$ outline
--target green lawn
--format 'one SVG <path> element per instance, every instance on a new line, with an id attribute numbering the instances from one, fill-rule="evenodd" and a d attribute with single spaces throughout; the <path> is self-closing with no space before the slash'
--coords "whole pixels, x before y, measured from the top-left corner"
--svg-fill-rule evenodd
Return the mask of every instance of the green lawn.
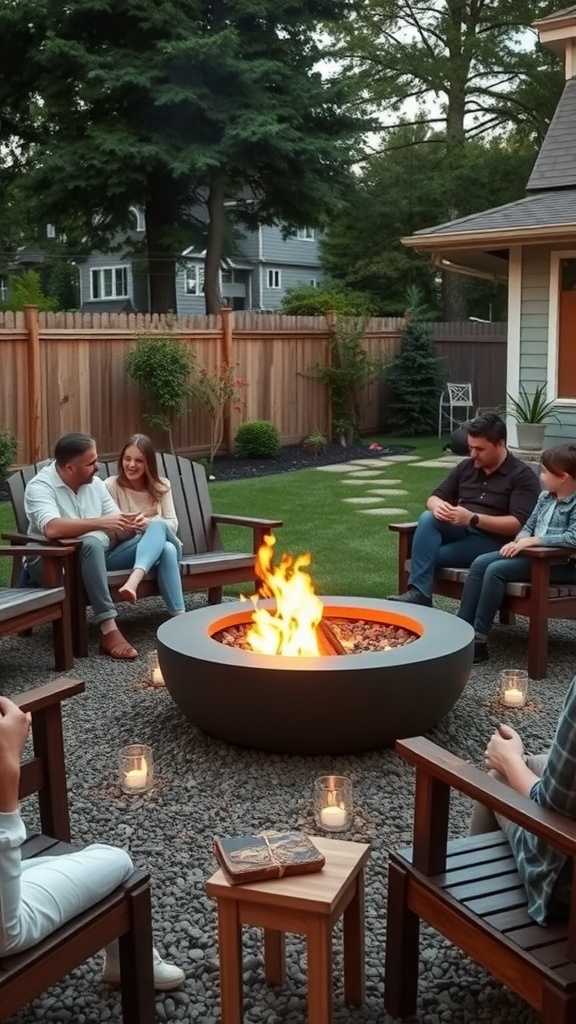
<path id="1" fill-rule="evenodd" d="M 386 528 L 389 521 L 415 520 L 422 510 L 427 496 L 447 472 L 442 468 L 423 468 L 400 462 L 385 468 L 383 478 L 400 481 L 393 489 L 404 490 L 408 494 L 389 497 L 387 505 L 405 509 L 407 513 L 389 517 L 366 515 L 357 510 L 363 506 L 344 502 L 343 497 L 366 496 L 378 485 L 373 479 L 354 486 L 344 484 L 345 473 L 309 469 L 259 478 L 209 484 L 214 507 L 217 512 L 282 519 L 285 525 L 277 533 L 277 553 L 288 551 L 295 556 L 309 550 L 312 558 L 310 570 L 317 593 L 382 597 L 396 591 L 396 537 Z M 441 442 L 435 438 L 411 439 L 380 437 L 380 443 L 414 445 L 414 456 L 425 459 L 441 455 Z M 249 532 L 240 528 L 226 528 L 223 532 L 225 546 L 244 550 L 251 541 Z M 0 532 L 14 528 L 10 504 L 4 501 L 0 506 Z M 0 584 L 8 585 L 11 560 L 1 559 L 0 564 Z M 248 592 L 248 586 L 228 588 L 229 593 Z"/>
<path id="2" fill-rule="evenodd" d="M 11 504 L 8 502 L 0 502 L 0 534 L 14 529 L 15 527 Z M 9 583 L 12 565 L 12 560 L 7 557 L 3 557 L 0 561 L 0 585 L 7 586 Z M 7 544 L 3 540 L 2 544 Z"/>
<path id="3" fill-rule="evenodd" d="M 283 519 L 284 525 L 277 533 L 277 553 L 288 551 L 294 555 L 309 551 L 312 558 L 310 571 L 318 594 L 338 594 L 381 597 L 396 591 L 396 537 L 387 528 L 388 522 L 414 520 L 422 511 L 427 495 L 446 474 L 445 468 L 421 468 L 405 463 L 395 463 L 384 470 L 383 478 L 399 481 L 392 489 L 404 490 L 407 494 L 390 497 L 386 503 L 390 506 L 406 509 L 406 513 L 388 517 L 363 514 L 357 510 L 363 506 L 342 501 L 344 497 L 368 495 L 378 485 L 373 479 L 357 485 L 345 485 L 346 474 L 309 469 L 250 480 L 215 482 L 210 485 L 215 511 Z M 438 439 L 386 439 L 381 439 L 390 443 L 415 444 L 414 454 L 421 458 L 432 458 L 442 453 Z M 225 547 L 246 548 L 246 530 L 227 528 L 224 532 Z M 247 587 L 229 588 L 229 593 L 246 592 Z"/>

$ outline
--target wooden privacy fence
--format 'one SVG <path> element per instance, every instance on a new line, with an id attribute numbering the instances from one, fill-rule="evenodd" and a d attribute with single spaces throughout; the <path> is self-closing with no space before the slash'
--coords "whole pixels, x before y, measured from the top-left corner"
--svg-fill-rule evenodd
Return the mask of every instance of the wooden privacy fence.
<path id="1" fill-rule="evenodd" d="M 223 362 L 233 365 L 247 386 L 239 389 L 240 411 L 232 411 L 227 426 L 226 447 L 230 448 L 237 425 L 246 420 L 268 419 L 279 428 L 283 444 L 298 442 L 315 430 L 330 431 L 330 407 L 325 387 L 309 376 L 314 365 L 329 361 L 330 326 L 325 317 L 301 317 L 224 311 L 218 316 L 169 318 L 139 314 L 40 313 L 31 305 L 21 313 L 0 313 L 0 428 L 10 428 L 19 440 L 18 462 L 27 463 L 49 456 L 58 437 L 69 431 L 81 431 L 95 436 L 101 457 L 115 456 L 130 433 L 148 429 L 142 415 L 147 409 L 137 386 L 128 378 L 124 358 L 140 334 L 171 333 L 185 345 L 194 346 L 197 364 L 214 373 Z M 505 399 L 506 339 L 504 324 L 432 324 L 437 353 L 444 357 L 447 379 L 473 381 L 476 405 L 500 405 Z M 173 425 L 176 452 L 199 454 L 209 449 L 210 423 L 204 409 L 194 406 Z M 366 323 L 365 342 L 368 353 L 390 359 L 398 349 L 404 320 L 396 318 L 373 318 Z M 361 429 L 366 433 L 377 431 L 385 425 L 385 386 L 380 380 L 363 389 Z"/>

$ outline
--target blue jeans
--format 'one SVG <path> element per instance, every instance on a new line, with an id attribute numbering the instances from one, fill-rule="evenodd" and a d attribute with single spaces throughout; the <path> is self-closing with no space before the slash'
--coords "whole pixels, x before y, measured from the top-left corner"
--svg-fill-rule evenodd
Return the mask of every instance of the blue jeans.
<path id="1" fill-rule="evenodd" d="M 531 558 L 519 556 L 504 559 L 499 552 L 479 556 L 472 564 L 463 591 L 458 615 L 473 626 L 477 637 L 486 638 L 492 626 L 495 614 L 501 607 L 507 582 L 529 582 L 531 577 Z M 576 583 L 576 570 L 573 564 L 550 566 L 550 580 L 554 583 Z"/>
<path id="2" fill-rule="evenodd" d="M 80 569 L 83 583 L 96 621 L 100 622 L 117 617 L 117 609 L 110 595 L 107 576 L 110 567 L 108 560 L 113 550 L 117 559 L 123 560 L 123 564 L 113 567 L 132 569 L 134 562 L 135 550 L 132 541 L 123 542 L 112 549 L 106 549 L 98 536 L 87 535 L 81 538 L 80 556 Z M 42 586 L 41 559 L 27 560 L 26 569 L 29 576 L 37 586 Z"/>
<path id="3" fill-rule="evenodd" d="M 137 568 L 142 569 L 146 574 L 156 565 L 158 587 L 168 609 L 171 614 L 177 614 L 185 610 L 179 562 L 183 545 L 170 527 L 162 518 L 150 521 L 144 532 L 110 549 L 106 555 L 106 563 L 108 571 Z"/>
<path id="4" fill-rule="evenodd" d="M 427 597 L 432 598 L 433 577 L 436 570 L 449 567 L 468 568 L 479 555 L 498 550 L 506 538 L 496 538 L 478 530 L 454 525 L 435 518 L 431 511 L 426 511 L 420 516 L 413 540 L 411 558 L 411 569 L 408 581 L 409 587 L 415 587 Z"/>

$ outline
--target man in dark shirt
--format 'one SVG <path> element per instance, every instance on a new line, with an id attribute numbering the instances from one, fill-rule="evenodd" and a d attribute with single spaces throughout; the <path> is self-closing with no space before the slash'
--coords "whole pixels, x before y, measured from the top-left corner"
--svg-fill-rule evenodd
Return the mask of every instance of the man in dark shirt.
<path id="1" fill-rule="evenodd" d="M 400 595 L 391 595 L 391 599 L 430 606 L 434 572 L 440 568 L 451 567 L 468 568 L 478 555 L 499 550 L 502 544 L 516 536 L 535 506 L 540 490 L 538 477 L 530 467 L 509 453 L 506 446 L 506 425 L 497 414 L 486 414 L 475 419 L 467 426 L 470 458 L 462 461 L 432 493 L 427 502 L 427 511 L 421 515 L 414 535 L 411 558 L 412 562 L 407 591 Z"/>

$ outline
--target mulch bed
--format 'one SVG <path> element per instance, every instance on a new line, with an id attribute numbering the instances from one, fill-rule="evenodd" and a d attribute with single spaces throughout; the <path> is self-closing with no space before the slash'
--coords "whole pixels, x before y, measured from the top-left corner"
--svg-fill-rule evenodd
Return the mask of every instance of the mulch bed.
<path id="1" fill-rule="evenodd" d="M 378 451 L 370 451 L 368 444 L 358 444 L 346 447 L 336 443 L 329 443 L 321 453 L 314 454 L 303 444 L 288 445 L 281 448 L 273 459 L 249 459 L 240 455 L 224 456 L 216 456 L 213 466 L 213 474 L 218 481 L 249 478 L 289 472 L 307 468 L 316 468 L 327 465 L 341 464 L 355 459 L 382 458 L 392 455 L 407 454 L 415 449 L 411 446 L 387 446 Z"/>

